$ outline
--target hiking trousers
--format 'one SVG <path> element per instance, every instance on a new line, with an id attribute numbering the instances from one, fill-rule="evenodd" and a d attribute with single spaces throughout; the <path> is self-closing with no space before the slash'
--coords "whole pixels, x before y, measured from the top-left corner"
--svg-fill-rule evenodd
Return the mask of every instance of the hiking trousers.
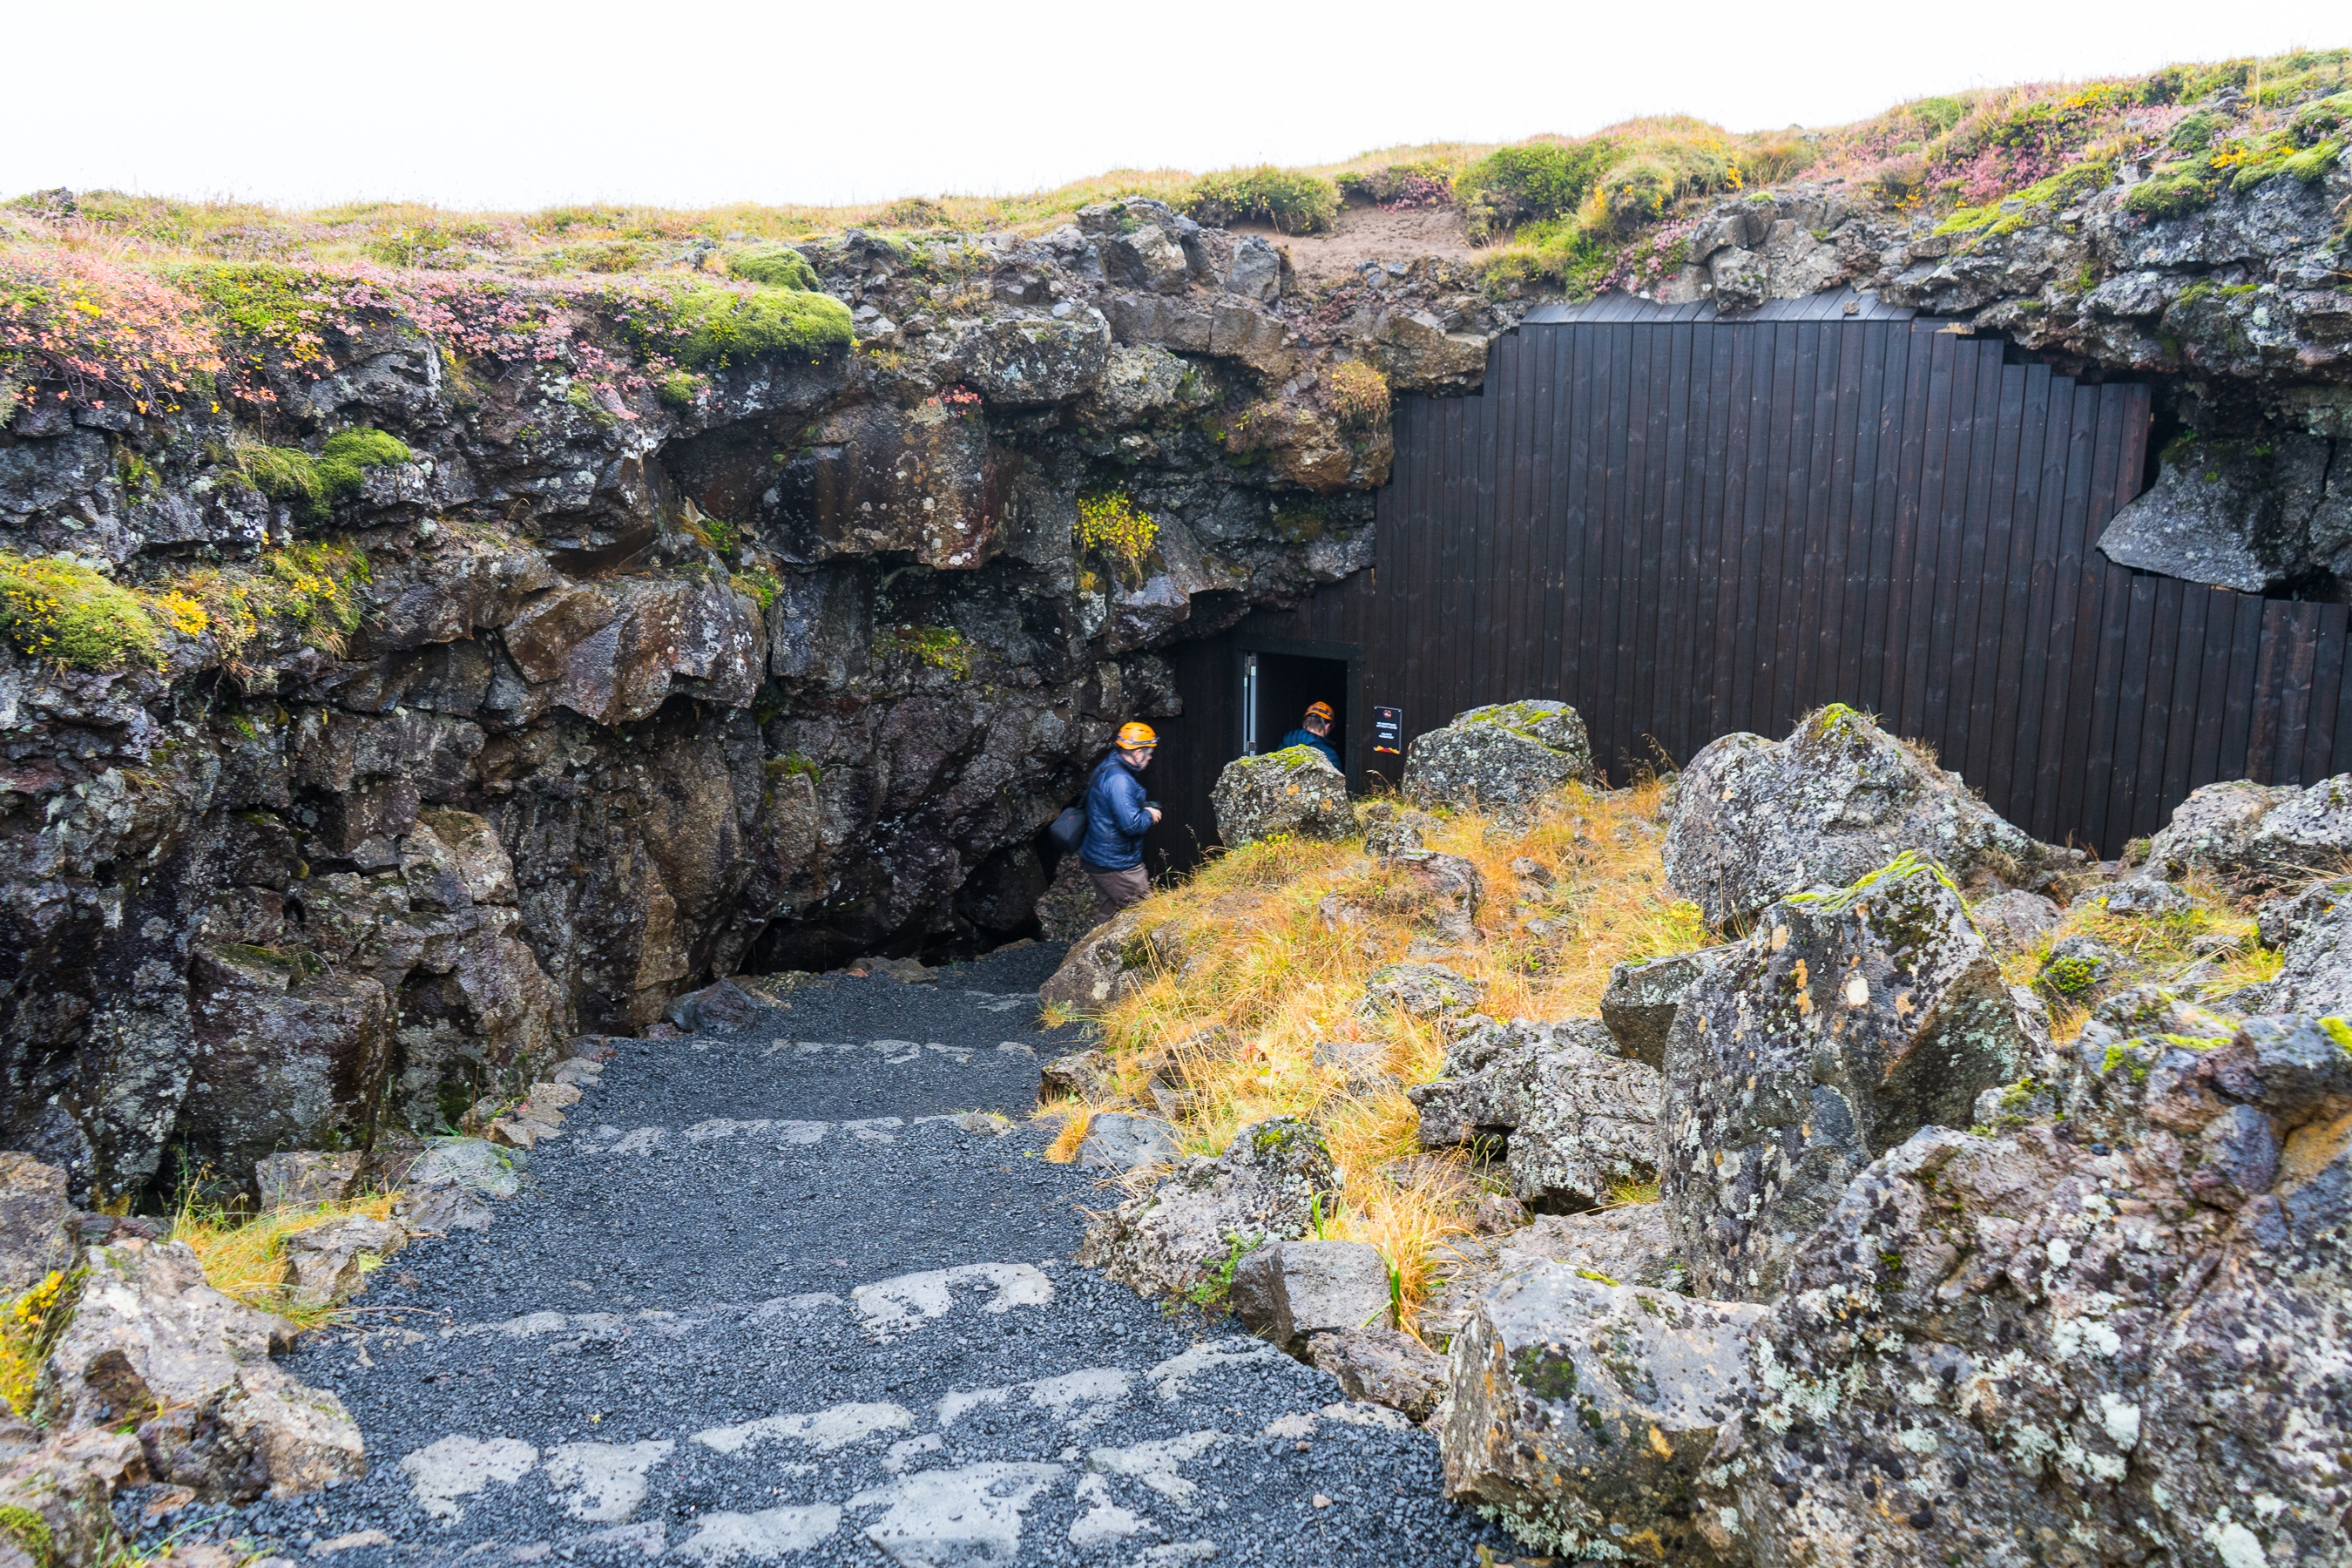
<path id="1" fill-rule="evenodd" d="M 1150 890 L 1148 874 L 1141 865 L 1117 869 L 1104 869 L 1080 862 L 1097 894 L 1096 926 L 1108 921 L 1120 910 L 1142 900 Z"/>

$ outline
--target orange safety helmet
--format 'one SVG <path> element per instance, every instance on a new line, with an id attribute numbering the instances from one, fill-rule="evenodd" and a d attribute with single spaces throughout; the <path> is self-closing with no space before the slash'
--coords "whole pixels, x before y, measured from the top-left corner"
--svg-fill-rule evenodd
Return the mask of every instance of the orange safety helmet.
<path id="1" fill-rule="evenodd" d="M 1159 742 L 1155 731 L 1147 724 L 1138 721 L 1130 721 L 1122 725 L 1118 732 L 1117 744 L 1119 750 L 1154 749 Z"/>
<path id="2" fill-rule="evenodd" d="M 1305 718 L 1319 718 L 1327 721 L 1334 721 L 1335 717 L 1334 710 L 1328 702 L 1318 700 L 1306 709 Z"/>

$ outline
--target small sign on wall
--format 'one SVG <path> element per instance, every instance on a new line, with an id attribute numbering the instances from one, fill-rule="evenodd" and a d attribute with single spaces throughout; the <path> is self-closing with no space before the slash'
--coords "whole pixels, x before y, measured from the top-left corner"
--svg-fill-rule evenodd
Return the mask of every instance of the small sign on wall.
<path id="1" fill-rule="evenodd" d="M 1383 758 L 1402 758 L 1403 741 L 1403 720 L 1402 708 L 1376 706 L 1372 710 L 1371 748 L 1376 768 Z"/>

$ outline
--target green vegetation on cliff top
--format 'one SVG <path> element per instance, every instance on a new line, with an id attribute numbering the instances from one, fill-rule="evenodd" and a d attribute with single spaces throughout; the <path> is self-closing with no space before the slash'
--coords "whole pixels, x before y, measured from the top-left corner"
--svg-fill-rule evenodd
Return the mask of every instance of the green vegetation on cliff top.
<path id="1" fill-rule="evenodd" d="M 993 230 L 1043 233 L 1087 205 L 1128 195 L 1154 196 L 1203 219 L 1304 234 L 1328 226 L 1346 204 L 1459 207 L 1491 288 L 1553 287 L 1573 295 L 1656 284 L 1683 265 L 1700 216 L 1723 198 L 1796 180 L 1842 183 L 1847 197 L 1933 216 L 1970 247 L 2058 216 L 2129 163 L 2147 171 L 2126 205 L 2148 219 L 2174 216 L 2275 178 L 2315 182 L 2338 166 L 2352 132 L 2352 48 L 2190 65 L 2102 81 L 1987 89 L 1912 100 L 1853 125 L 1737 133 L 1687 115 L 1636 119 L 1586 136 L 1537 136 L 1508 144 L 1438 143 L 1387 149 L 1318 168 L 1119 172 L 1024 196 L 917 198 L 848 207 L 740 205 L 698 210 L 580 204 L 523 214 L 459 214 L 412 204 L 362 203 L 307 211 L 104 192 L 34 191 L 0 203 L 0 405 L 16 405 L 34 383 L 94 406 L 117 398 L 144 414 L 228 398 L 266 405 L 262 371 L 330 355 L 337 338 L 421 328 L 441 346 L 461 381 L 470 360 L 572 364 L 575 400 L 601 418 L 624 417 L 638 393 L 691 404 L 707 372 L 765 354 L 822 354 L 852 342 L 847 310 L 819 291 L 811 243 L 856 227 L 876 231 L 919 272 L 959 248 L 909 238 Z"/>

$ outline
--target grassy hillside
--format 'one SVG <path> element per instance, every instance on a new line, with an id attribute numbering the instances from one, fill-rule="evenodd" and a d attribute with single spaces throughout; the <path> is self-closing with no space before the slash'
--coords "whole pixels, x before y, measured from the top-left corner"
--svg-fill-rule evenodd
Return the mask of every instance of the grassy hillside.
<path id="1" fill-rule="evenodd" d="M 806 241 L 856 227 L 905 235 L 1045 230 L 1087 204 L 1124 195 L 1151 195 L 1213 222 L 1255 221 L 1297 233 L 1328 226 L 1345 204 L 1461 206 L 1496 284 L 1553 282 L 1581 291 L 1658 275 L 1699 208 L 1722 195 L 1806 180 L 1840 179 L 1875 201 L 1948 214 L 1985 206 L 2086 165 L 2153 164 L 2186 191 L 2256 173 L 2335 142 L 2352 117 L 2352 50 L 2337 48 L 2168 68 L 2145 76 L 1972 90 L 1908 101 L 1853 125 L 1738 132 L 1685 115 L 1634 120 L 1584 137 L 1540 135 L 1506 145 L 1448 142 L 1381 149 L 1333 165 L 1210 172 L 1119 170 L 1051 190 L 1008 197 L 943 196 L 844 207 L 741 205 L 703 209 L 583 205 L 524 213 L 467 213 L 413 204 L 365 203 L 300 211 L 108 192 L 31 192 L 0 205 L 0 245 L 58 245 L 113 258 L 325 264 L 343 268 L 565 278 L 725 270 L 728 252 L 762 243 Z"/>

